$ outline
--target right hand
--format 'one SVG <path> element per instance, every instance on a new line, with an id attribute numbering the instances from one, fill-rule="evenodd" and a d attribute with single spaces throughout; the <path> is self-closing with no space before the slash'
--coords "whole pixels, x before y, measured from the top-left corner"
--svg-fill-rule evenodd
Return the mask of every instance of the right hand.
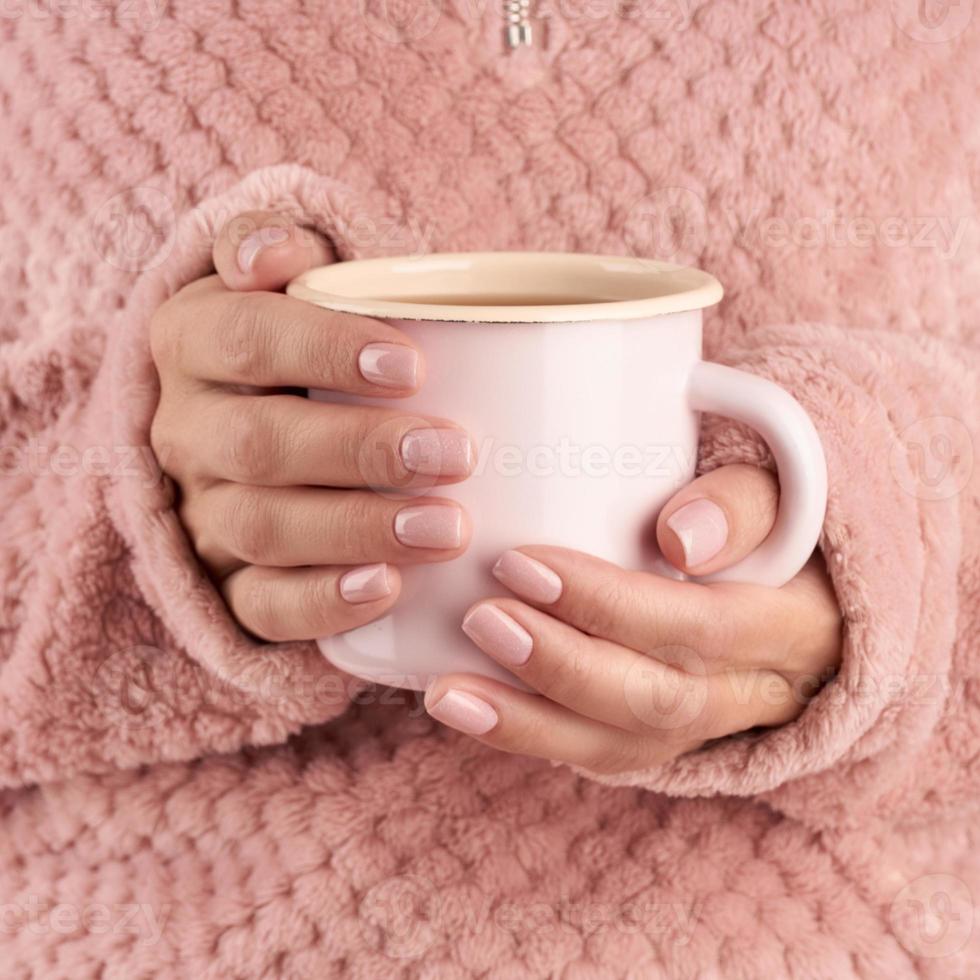
<path id="1" fill-rule="evenodd" d="M 425 488 L 466 478 L 475 455 L 468 435 L 451 421 L 403 414 L 394 409 L 312 401 L 296 389 L 319 388 L 365 396 L 396 398 L 416 392 L 424 372 L 421 353 L 404 333 L 381 321 L 326 310 L 278 293 L 288 281 L 310 267 L 331 261 L 325 241 L 273 213 L 251 212 L 228 222 L 213 246 L 215 273 L 187 286 L 160 307 L 151 324 L 152 351 L 162 389 L 151 431 L 151 445 L 163 470 L 175 481 L 179 492 L 178 512 L 195 550 L 241 626 L 262 640 L 281 641 L 320 638 L 364 624 L 383 614 L 397 599 L 401 581 L 394 564 L 443 561 L 460 555 L 468 543 L 469 521 L 458 503 L 421 493 Z M 375 491 L 389 486 L 413 491 L 409 498 Z"/>

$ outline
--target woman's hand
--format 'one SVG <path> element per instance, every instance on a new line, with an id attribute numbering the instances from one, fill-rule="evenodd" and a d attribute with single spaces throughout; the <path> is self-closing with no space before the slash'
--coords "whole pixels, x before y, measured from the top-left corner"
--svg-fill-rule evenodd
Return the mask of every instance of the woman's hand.
<path id="1" fill-rule="evenodd" d="M 430 715 L 499 749 L 566 762 L 596 773 L 612 774 L 649 769 L 712 740 L 759 726 L 777 726 L 795 718 L 840 662 L 842 617 L 820 554 L 781 589 L 734 583 L 696 584 L 623 569 L 582 553 L 554 547 L 535 546 L 505 553 L 494 568 L 495 577 L 521 599 L 503 597 L 484 600 L 468 610 L 462 629 L 480 648 L 523 680 L 535 693 L 526 693 L 495 681 L 471 675 L 447 675 L 429 688 L 425 700 Z M 698 575 L 729 567 L 754 549 L 772 529 L 779 488 L 772 473 L 750 466 L 732 465 L 708 473 L 677 493 L 658 516 L 657 535 L 661 552 L 680 570 Z"/>
<path id="2" fill-rule="evenodd" d="M 194 547 L 241 626 L 262 638 L 275 641 L 317 638 L 359 626 L 383 614 L 397 599 L 400 582 L 397 570 L 387 563 L 443 562 L 466 548 L 469 522 L 461 508 L 450 500 L 421 495 L 397 499 L 378 491 L 391 486 L 416 491 L 466 478 L 472 465 L 470 438 L 451 421 L 415 417 L 395 409 L 317 402 L 301 396 L 307 387 L 392 399 L 413 393 L 423 381 L 423 359 L 409 338 L 391 326 L 372 319 L 331 312 L 278 293 L 292 277 L 331 258 L 326 244 L 311 232 L 292 226 L 275 214 L 250 213 L 228 222 L 213 249 L 216 273 L 184 288 L 156 312 L 151 329 L 152 349 L 162 391 L 150 436 L 160 465 L 179 487 L 179 514 Z"/>

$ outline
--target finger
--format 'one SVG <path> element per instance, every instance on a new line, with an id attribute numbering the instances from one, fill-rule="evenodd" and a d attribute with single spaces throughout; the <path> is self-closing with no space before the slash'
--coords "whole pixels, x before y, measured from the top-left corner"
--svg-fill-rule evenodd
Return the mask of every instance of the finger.
<path id="1" fill-rule="evenodd" d="M 810 624 L 796 593 L 741 583 L 703 584 L 673 581 L 650 573 L 626 570 L 596 557 L 567 549 L 548 546 L 533 546 L 506 552 L 492 569 L 495 578 L 522 598 L 577 629 L 661 659 L 679 647 L 693 650 L 713 673 L 731 666 L 779 669 L 785 665 L 789 651 L 796 650 Z"/>
<path id="2" fill-rule="evenodd" d="M 396 602 L 400 589 L 400 577 L 397 569 L 384 563 L 350 568 L 316 567 L 292 569 L 276 569 L 249 565 L 229 575 L 221 585 L 226 603 L 240 625 L 259 638 L 275 642 L 323 638 L 370 622 L 385 612 Z"/>
<path id="3" fill-rule="evenodd" d="M 842 660 L 843 642 L 843 619 L 833 584 L 827 572 L 822 554 L 818 549 L 796 577 L 776 592 L 773 600 L 783 605 L 786 610 L 785 618 L 794 625 L 784 638 L 785 652 L 782 665 L 777 668 L 786 676 L 808 697 L 814 695 L 837 671 Z M 734 584 L 718 584 L 717 588 L 735 591 L 734 601 L 738 601 L 738 592 Z"/>
<path id="4" fill-rule="evenodd" d="M 791 684 L 779 675 L 752 671 L 741 676 L 734 671 L 710 673 L 696 651 L 683 647 L 673 648 L 665 658 L 667 662 L 585 634 L 515 599 L 487 600 L 471 608 L 463 622 L 463 630 L 477 646 L 536 691 L 577 713 L 609 725 L 658 739 L 667 747 L 706 741 L 757 726 L 782 724 L 793 708 Z"/>
<path id="5" fill-rule="evenodd" d="M 324 237 L 314 230 L 296 225 L 289 217 L 275 212 L 253 211 L 240 214 L 226 223 L 218 234 L 213 247 L 213 263 L 226 288 L 238 291 L 264 290 L 277 291 L 283 289 L 289 281 L 310 268 L 328 263 L 333 260 L 332 250 Z"/>
<path id="6" fill-rule="evenodd" d="M 467 433 L 450 421 L 402 414 L 385 408 L 324 403 L 288 395 L 251 396 L 211 390 L 198 396 L 194 428 L 181 428 L 175 455 L 198 461 L 208 477 L 259 486 L 316 486 L 391 488 L 413 491 L 466 478 L 474 465 L 475 450 Z"/>
<path id="7" fill-rule="evenodd" d="M 729 567 L 756 549 L 767 537 L 775 522 L 779 498 L 778 480 L 774 473 L 752 465 L 736 464 L 718 468 L 698 478 L 675 494 L 660 512 L 657 522 L 657 540 L 663 555 L 673 565 L 685 573 L 706 574 Z"/>
<path id="8" fill-rule="evenodd" d="M 330 390 L 375 396 L 403 396 L 416 390 L 423 380 L 422 357 L 407 335 L 380 320 L 326 310 L 300 300 L 268 292 L 228 293 L 215 277 L 185 291 L 183 302 L 170 309 L 167 315 L 175 320 L 169 333 L 173 335 L 161 356 L 175 360 L 183 374 L 205 381 L 262 388 L 288 386 Z"/>
<path id="9" fill-rule="evenodd" d="M 219 573 L 243 563 L 272 567 L 390 562 L 406 563 L 444 561 L 463 553 L 469 538 L 469 522 L 463 509 L 453 501 L 437 497 L 389 499 L 369 491 L 323 489 L 306 487 L 264 488 L 225 483 L 212 486 L 193 496 L 181 509 L 181 516 L 203 561 Z"/>
<path id="10" fill-rule="evenodd" d="M 647 743 L 633 735 L 577 714 L 541 696 L 518 691 L 498 682 L 473 675 L 447 675 L 434 682 L 425 693 L 425 708 L 434 719 L 499 750 L 575 765 L 590 771 L 607 774 L 647 769 L 671 757 L 654 742 Z"/>

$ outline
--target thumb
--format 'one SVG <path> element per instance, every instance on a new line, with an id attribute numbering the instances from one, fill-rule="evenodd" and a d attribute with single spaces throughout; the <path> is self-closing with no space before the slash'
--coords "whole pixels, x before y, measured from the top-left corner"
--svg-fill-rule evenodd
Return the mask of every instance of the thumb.
<path id="1" fill-rule="evenodd" d="M 734 464 L 720 467 L 696 479 L 676 493 L 663 507 L 657 519 L 657 541 L 662 554 L 675 567 L 684 572 L 699 575 L 708 574 L 730 567 L 756 549 L 771 531 L 778 511 L 779 489 L 777 476 L 768 470 L 745 464 Z"/>
<path id="2" fill-rule="evenodd" d="M 219 234 L 213 247 L 213 263 L 226 288 L 238 291 L 258 290 L 279 291 L 293 278 L 312 267 L 329 263 L 333 258 L 331 248 L 322 235 L 310 229 L 296 225 L 290 218 L 275 212 L 252 211 L 240 214 L 226 223 Z"/>

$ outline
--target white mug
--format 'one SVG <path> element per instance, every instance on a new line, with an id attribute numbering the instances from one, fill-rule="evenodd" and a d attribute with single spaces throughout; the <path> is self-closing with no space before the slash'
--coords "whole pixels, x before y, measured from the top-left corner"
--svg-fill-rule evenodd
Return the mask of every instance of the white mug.
<path id="1" fill-rule="evenodd" d="M 721 299 L 721 284 L 704 271 L 638 258 L 550 253 L 467 253 L 345 262 L 310 270 L 291 282 L 287 293 L 326 308 L 389 320 L 416 341 L 426 361 L 426 382 L 417 394 L 396 402 L 313 391 L 322 400 L 395 406 L 407 413 L 452 418 L 472 435 L 479 453 L 475 471 L 465 482 L 430 490 L 457 499 L 469 512 L 474 531 L 466 554 L 450 562 L 402 567 L 403 591 L 392 611 L 373 623 L 321 641 L 323 654 L 340 669 L 374 682 L 422 690 L 439 674 L 471 671 L 518 684 L 514 677 L 478 650 L 460 630 L 463 615 L 474 601 L 503 592 L 490 571 L 504 550 L 527 544 L 555 544 L 589 552 L 628 568 L 653 568 L 649 528 L 663 504 L 695 475 L 700 411 L 714 412 L 751 425 L 767 441 L 777 465 L 781 494 L 775 526 L 762 545 L 738 564 L 709 578 L 782 586 L 802 568 L 816 545 L 826 508 L 827 478 L 823 452 L 814 426 L 798 402 L 777 385 L 753 375 L 702 360 L 702 310 Z"/>

